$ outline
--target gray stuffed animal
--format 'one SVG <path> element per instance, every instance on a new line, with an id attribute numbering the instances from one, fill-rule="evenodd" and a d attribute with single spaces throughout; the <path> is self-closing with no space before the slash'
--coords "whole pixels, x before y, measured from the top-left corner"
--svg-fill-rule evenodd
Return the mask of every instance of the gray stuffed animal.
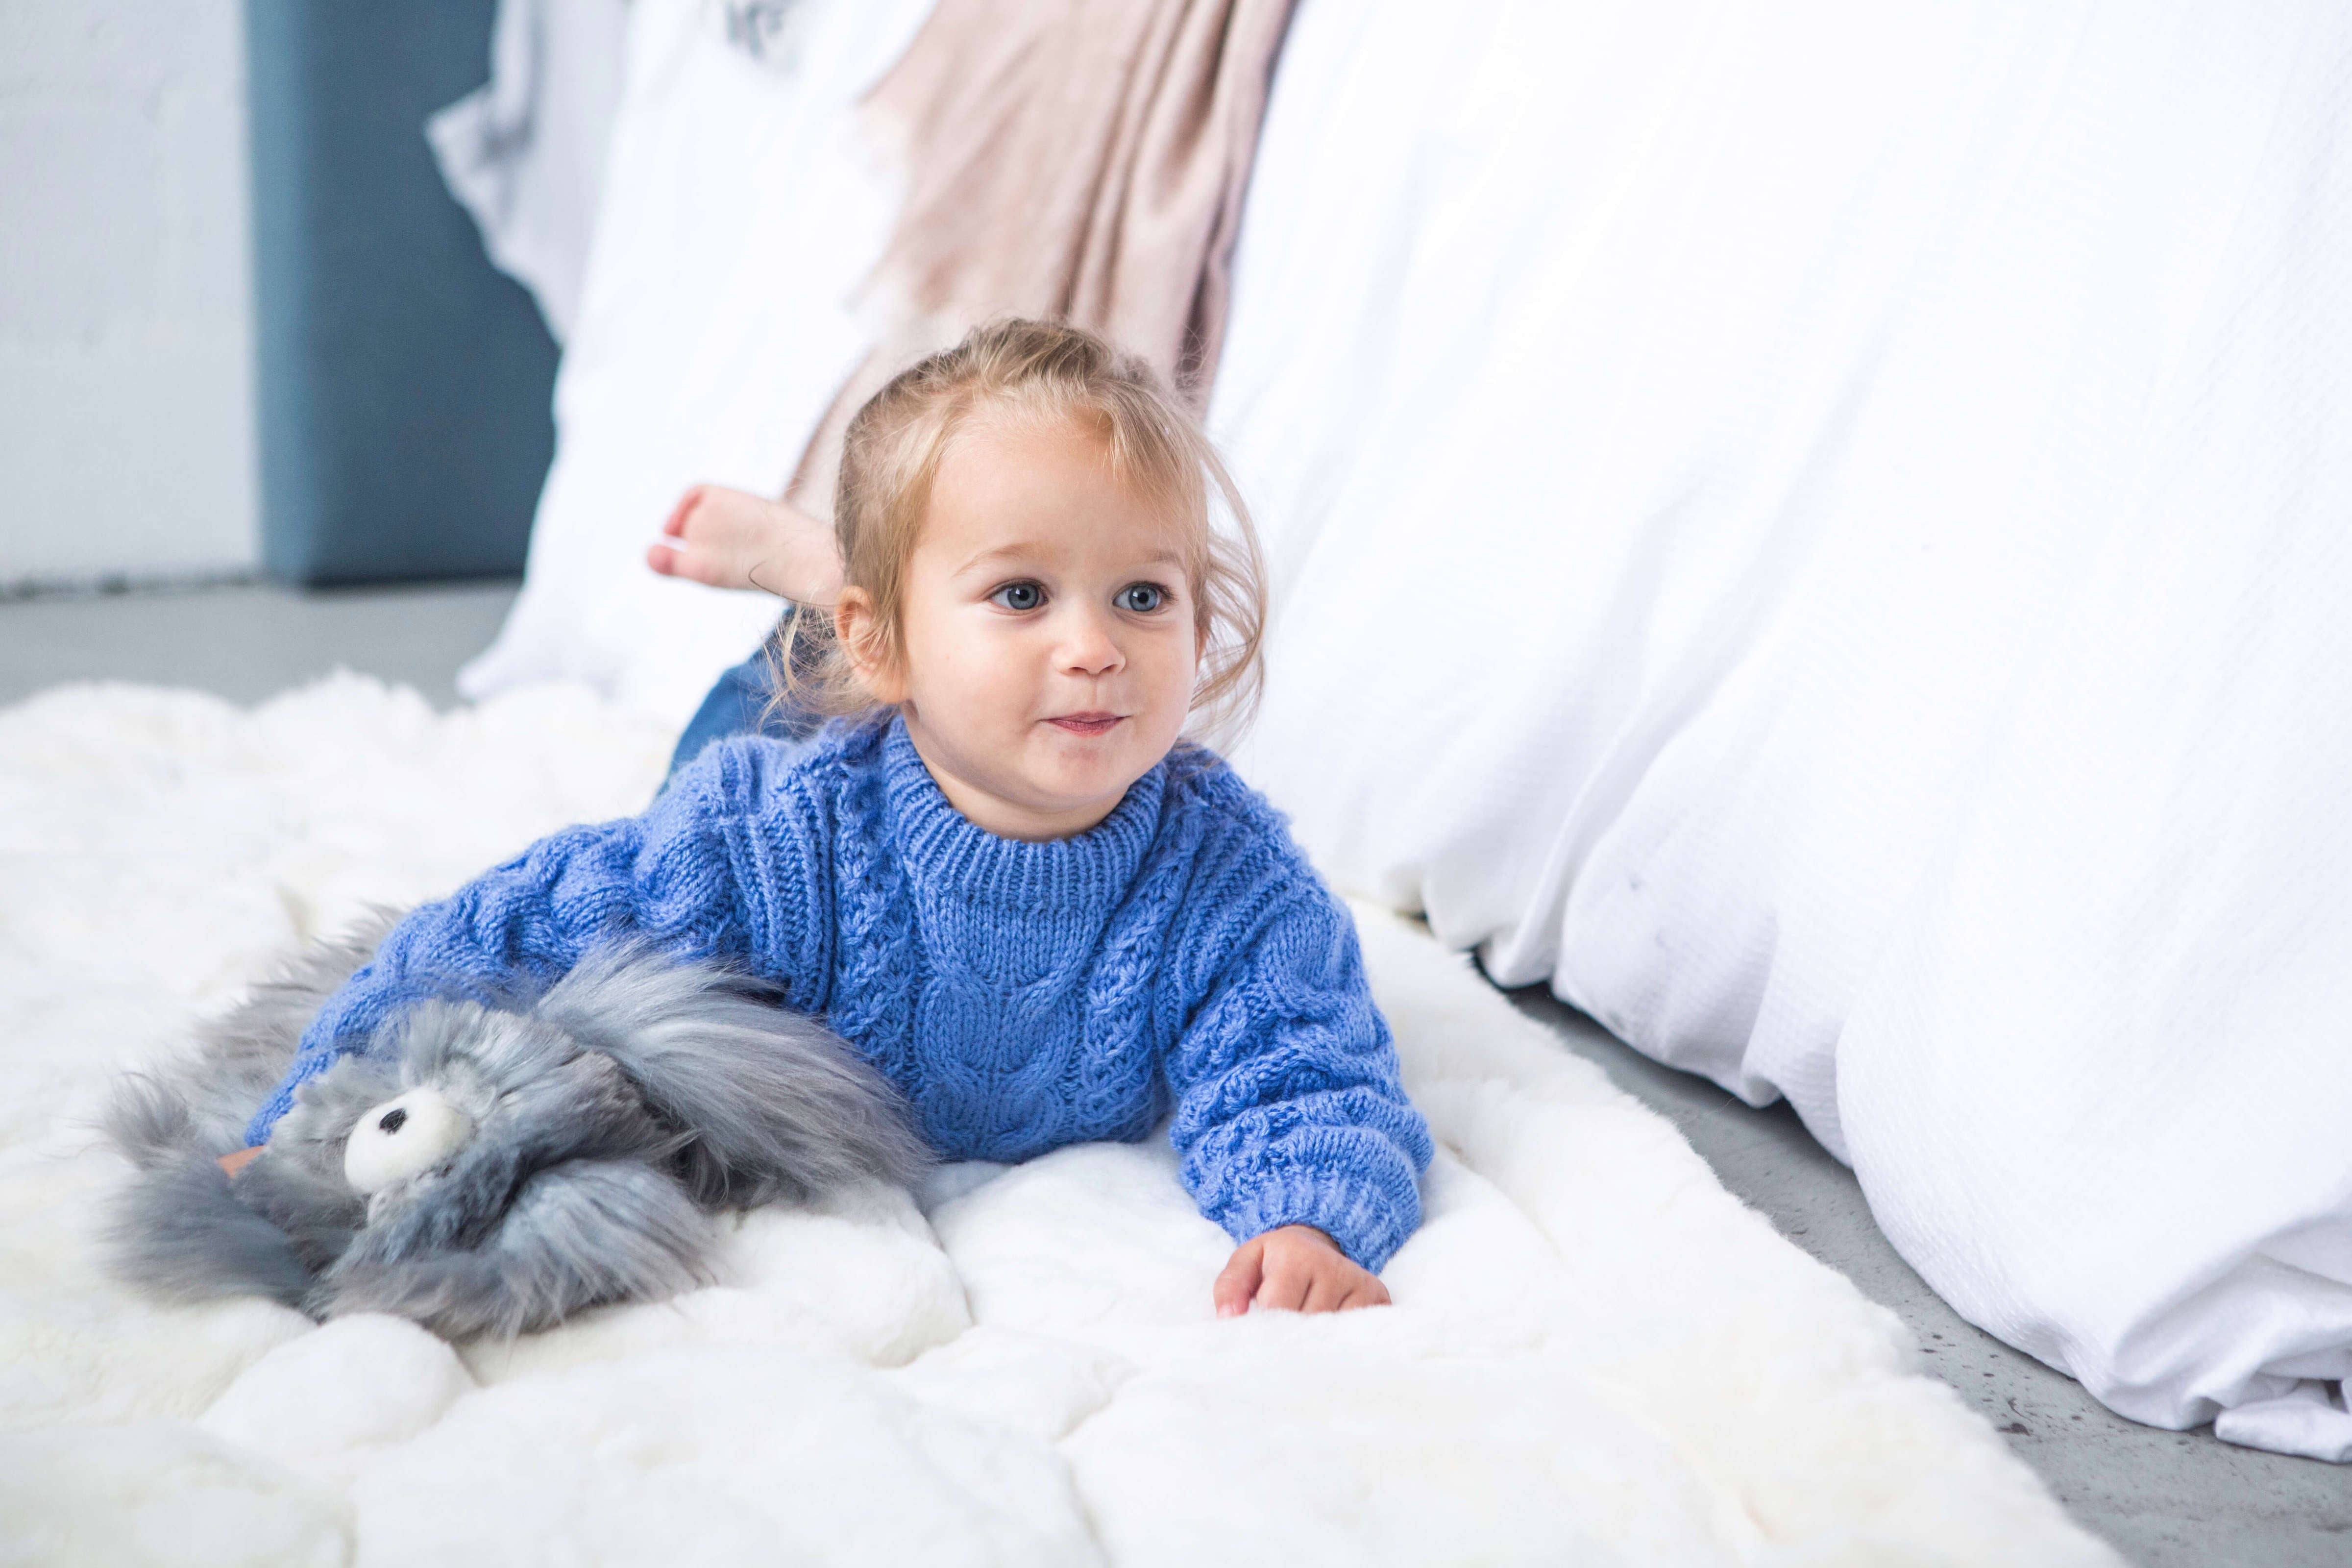
<path id="1" fill-rule="evenodd" d="M 302 1030 L 323 1000 L 373 952 L 390 916 L 347 938 L 311 949 L 201 1032 L 193 1056 L 118 1084 L 104 1125 L 139 1171 L 121 1198 L 109 1237 L 117 1271 L 150 1293 L 175 1301 L 261 1293 L 322 1318 L 362 1310 L 401 1314 L 450 1339 L 537 1331 L 594 1303 L 665 1297 L 708 1279 L 712 1211 L 820 1194 L 866 1179 L 911 1182 L 926 1159 L 897 1089 L 825 1027 L 782 1007 L 774 989 L 715 965 L 677 963 L 625 944 L 594 953 L 541 994 L 493 1007 L 466 1001 L 422 1001 L 385 1022 L 369 1047 L 303 1086 L 260 1154 L 229 1178 L 216 1158 L 243 1146 L 243 1128 L 289 1067 Z"/>

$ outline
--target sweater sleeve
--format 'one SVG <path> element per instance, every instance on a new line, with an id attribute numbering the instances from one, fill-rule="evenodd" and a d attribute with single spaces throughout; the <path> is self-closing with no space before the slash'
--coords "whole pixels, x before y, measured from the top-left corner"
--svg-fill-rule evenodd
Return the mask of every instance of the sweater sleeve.
<path id="1" fill-rule="evenodd" d="M 1353 925 L 1344 910 L 1317 883 L 1276 909 L 1244 948 L 1225 963 L 1172 1053 L 1168 1074 L 1177 1101 L 1170 1134 L 1181 1158 L 1181 1176 L 1203 1212 L 1239 1242 L 1289 1223 L 1322 1228 L 1359 1264 L 1377 1273 L 1421 1223 L 1418 1179 L 1433 1155 L 1426 1124 L 1403 1094 L 1391 1034 L 1371 999 Z"/>
<path id="2" fill-rule="evenodd" d="M 381 1025 L 400 1008 L 430 995 L 494 1000 L 550 984 L 598 942 L 633 935 L 686 958 L 744 958 L 773 942 L 774 885 L 789 872 L 774 864 L 775 835 L 751 832 L 726 800 L 719 758 L 682 777 L 653 807 L 638 817 L 561 829 L 440 900 L 419 905 L 387 933 L 373 956 L 331 995 L 306 1028 L 289 1071 L 247 1127 L 247 1143 L 260 1143 L 292 1105 L 297 1089 L 345 1056 L 364 1049 Z M 757 890 L 744 889 L 734 865 L 753 839 L 765 851 Z M 797 994 L 787 953 L 783 979 L 797 1006 L 815 1004 Z"/>

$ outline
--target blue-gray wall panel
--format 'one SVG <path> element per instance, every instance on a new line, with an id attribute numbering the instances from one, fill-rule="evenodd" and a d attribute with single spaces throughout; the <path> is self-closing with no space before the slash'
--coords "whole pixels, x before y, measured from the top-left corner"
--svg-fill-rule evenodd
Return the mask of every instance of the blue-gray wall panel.
<path id="1" fill-rule="evenodd" d="M 446 192 L 421 131 L 426 117 L 486 79 L 494 0 L 247 0 L 264 560 L 271 573 L 304 584 L 511 574 L 520 570 L 532 508 L 553 449 L 551 402 L 557 353 L 527 293 L 489 266 L 470 219 Z"/>

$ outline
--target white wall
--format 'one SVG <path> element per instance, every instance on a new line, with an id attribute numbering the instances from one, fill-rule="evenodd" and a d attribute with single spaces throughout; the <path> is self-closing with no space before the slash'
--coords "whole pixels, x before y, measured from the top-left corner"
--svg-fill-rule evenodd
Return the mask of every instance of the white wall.
<path id="1" fill-rule="evenodd" d="M 0 585 L 193 576 L 252 568 L 258 557 L 242 13 L 240 0 L 0 0 Z"/>

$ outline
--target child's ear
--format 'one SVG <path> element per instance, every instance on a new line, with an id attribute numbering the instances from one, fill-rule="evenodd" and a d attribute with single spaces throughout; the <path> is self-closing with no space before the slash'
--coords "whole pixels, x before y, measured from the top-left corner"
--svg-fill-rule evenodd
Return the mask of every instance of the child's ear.
<path id="1" fill-rule="evenodd" d="M 907 700 L 907 685 L 902 666 L 869 594 L 860 587 L 844 587 L 835 611 L 836 634 L 841 646 L 861 684 L 877 702 L 888 707 Z"/>

